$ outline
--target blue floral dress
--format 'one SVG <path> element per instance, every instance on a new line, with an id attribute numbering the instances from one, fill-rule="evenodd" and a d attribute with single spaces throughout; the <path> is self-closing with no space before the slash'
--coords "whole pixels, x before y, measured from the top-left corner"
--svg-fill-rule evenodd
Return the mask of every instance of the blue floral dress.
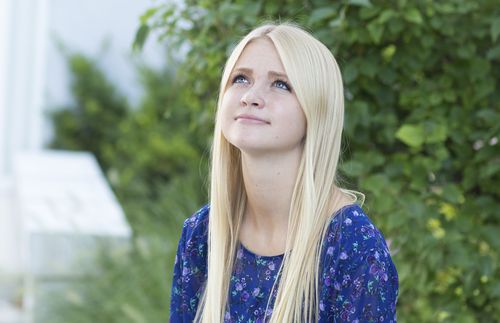
<path id="1" fill-rule="evenodd" d="M 398 293 L 398 275 L 383 236 L 357 204 L 351 204 L 339 210 L 332 219 L 325 238 L 320 260 L 319 305 L 319 313 L 318 322 L 396 322 L 396 304 Z M 276 287 L 271 294 L 273 283 L 280 278 L 278 272 L 284 255 L 270 256 L 258 256 L 239 243 L 231 279 L 228 300 L 228 308 L 225 313 L 224 322 L 252 323 L 269 321 L 277 291 Z M 193 322 L 207 275 L 207 237 L 209 206 L 205 206 L 185 221 L 175 260 L 170 309 L 170 322 Z"/>

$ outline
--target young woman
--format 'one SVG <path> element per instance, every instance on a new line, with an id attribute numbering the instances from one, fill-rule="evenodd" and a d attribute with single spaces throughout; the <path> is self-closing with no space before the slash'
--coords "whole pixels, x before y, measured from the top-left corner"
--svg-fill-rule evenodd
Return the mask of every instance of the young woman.
<path id="1" fill-rule="evenodd" d="M 210 203 L 185 221 L 175 262 L 170 317 L 171 322 L 375 322 L 396 322 L 395 308 L 398 292 L 398 276 L 383 236 L 356 202 L 356 192 L 341 189 L 336 180 L 343 124 L 344 102 L 341 74 L 332 54 L 324 45 L 299 27 L 287 24 L 261 26 L 252 31 L 236 46 L 226 64 L 221 80 L 212 151 Z"/>

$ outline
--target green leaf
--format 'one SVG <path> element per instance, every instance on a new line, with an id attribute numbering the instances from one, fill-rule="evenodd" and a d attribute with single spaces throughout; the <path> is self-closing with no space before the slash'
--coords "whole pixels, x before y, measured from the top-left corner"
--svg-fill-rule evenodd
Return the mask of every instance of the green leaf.
<path id="1" fill-rule="evenodd" d="M 500 17 L 499 17 L 494 20 L 493 21 L 490 28 L 491 37 L 493 42 L 495 42 L 500 34 Z"/>
<path id="2" fill-rule="evenodd" d="M 366 7 L 372 7 L 372 5 L 370 1 L 368 0 L 350 0 L 347 2 L 351 5 Z"/>
<path id="3" fill-rule="evenodd" d="M 492 293 L 491 295 L 496 297 L 499 298 L 500 298 L 500 282 L 496 281 L 498 282 L 492 282 L 491 287 Z"/>
<path id="4" fill-rule="evenodd" d="M 333 28 L 337 28 L 341 26 L 342 26 L 343 22 L 345 21 L 345 17 L 340 16 L 336 18 L 331 20 L 329 24 L 329 27 Z"/>
<path id="5" fill-rule="evenodd" d="M 353 64 L 348 64 L 343 70 L 343 75 L 344 81 L 347 85 L 348 84 L 355 80 L 359 74 L 358 71 L 357 67 Z"/>
<path id="6" fill-rule="evenodd" d="M 500 58 L 500 45 L 499 45 L 495 47 L 494 47 L 489 50 L 488 51 L 486 57 L 490 60 L 492 60 Z"/>
<path id="7" fill-rule="evenodd" d="M 382 13 L 378 16 L 377 21 L 378 23 L 383 24 L 387 22 L 389 20 L 397 14 L 391 9 L 389 9 L 387 10 L 382 11 Z"/>
<path id="8" fill-rule="evenodd" d="M 423 128 L 419 125 L 405 124 L 398 129 L 395 135 L 400 140 L 409 146 L 419 148 L 423 144 L 424 140 L 424 133 Z"/>
<path id="9" fill-rule="evenodd" d="M 149 26 L 145 24 L 142 24 L 138 30 L 137 30 L 134 41 L 132 46 L 135 51 L 139 51 L 142 49 L 145 42 L 149 34 L 150 30 Z"/>
<path id="10" fill-rule="evenodd" d="M 482 179 L 487 179 L 491 178 L 496 174 L 500 172 L 500 161 L 496 160 L 493 160 L 489 162 L 480 170 L 480 176 L 478 176 Z"/>
<path id="11" fill-rule="evenodd" d="M 426 136 L 425 141 L 428 143 L 434 143 L 443 142 L 447 137 L 448 129 L 445 123 L 433 123 L 426 127 Z"/>
<path id="12" fill-rule="evenodd" d="M 245 12 L 246 12 L 250 15 L 254 16 L 258 15 L 258 14 L 261 9 L 261 2 L 255 1 L 257 2 L 248 2 L 245 6 Z"/>
<path id="13" fill-rule="evenodd" d="M 382 50 L 382 57 L 383 57 L 385 61 L 390 61 L 394 55 L 396 51 L 396 46 L 392 44 L 386 47 Z"/>
<path id="14" fill-rule="evenodd" d="M 144 13 L 144 14 L 140 16 L 140 20 L 142 26 L 143 25 L 147 24 L 148 20 L 158 11 L 158 7 L 154 7 L 149 9 Z"/>
<path id="15" fill-rule="evenodd" d="M 380 43 L 383 33 L 384 29 L 383 25 L 382 25 L 378 23 L 371 23 L 367 25 L 368 31 L 372 39 L 376 44 Z"/>
<path id="16" fill-rule="evenodd" d="M 361 74 L 373 78 L 379 70 L 380 66 L 377 61 L 374 57 L 367 57 L 362 60 L 361 60 L 359 69 Z"/>
<path id="17" fill-rule="evenodd" d="M 449 202 L 457 204 L 462 204 L 465 200 L 465 198 L 461 189 L 455 184 L 449 184 L 443 187 L 443 197 Z"/>
<path id="18" fill-rule="evenodd" d="M 336 14 L 337 10 L 335 9 L 330 6 L 328 7 L 324 7 L 313 10 L 309 18 L 309 24 L 314 24 L 316 23 L 332 17 Z"/>
<path id="19" fill-rule="evenodd" d="M 342 169 L 347 175 L 352 176 L 357 176 L 362 175 L 365 171 L 366 168 L 363 163 L 355 160 L 351 160 L 342 164 Z"/>
<path id="20" fill-rule="evenodd" d="M 388 184 L 388 180 L 386 176 L 381 174 L 376 174 L 368 177 L 362 181 L 362 186 L 363 188 L 372 192 L 376 194 L 382 193 L 382 191 Z"/>
<path id="21" fill-rule="evenodd" d="M 423 23 L 423 19 L 420 12 L 415 8 L 410 8 L 409 10 L 404 13 L 404 18 L 408 21 L 417 24 L 421 24 Z"/>

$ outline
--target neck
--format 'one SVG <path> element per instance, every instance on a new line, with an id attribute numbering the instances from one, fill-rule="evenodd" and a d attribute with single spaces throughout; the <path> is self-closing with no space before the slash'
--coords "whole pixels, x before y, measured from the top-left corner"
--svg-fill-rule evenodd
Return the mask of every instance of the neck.
<path id="1" fill-rule="evenodd" d="M 245 189 L 247 196 L 247 206 L 245 212 L 244 222 L 255 230 L 263 233 L 286 232 L 292 196 L 300 163 L 301 151 L 293 151 L 287 154 L 265 155 L 253 156 L 248 154 L 242 153 L 242 171 Z"/>

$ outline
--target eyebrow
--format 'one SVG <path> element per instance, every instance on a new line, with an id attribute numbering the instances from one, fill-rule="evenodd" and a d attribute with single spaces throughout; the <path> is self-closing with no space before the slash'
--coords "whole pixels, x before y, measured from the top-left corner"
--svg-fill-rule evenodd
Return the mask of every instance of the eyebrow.
<path id="1" fill-rule="evenodd" d="M 288 77 L 286 74 L 274 71 L 269 71 L 268 74 L 270 76 L 275 77 L 288 79 Z M 253 74 L 253 70 L 249 68 L 241 67 L 237 67 L 239 68 L 235 68 L 233 73 L 238 72 L 242 72 L 248 74 Z"/>

